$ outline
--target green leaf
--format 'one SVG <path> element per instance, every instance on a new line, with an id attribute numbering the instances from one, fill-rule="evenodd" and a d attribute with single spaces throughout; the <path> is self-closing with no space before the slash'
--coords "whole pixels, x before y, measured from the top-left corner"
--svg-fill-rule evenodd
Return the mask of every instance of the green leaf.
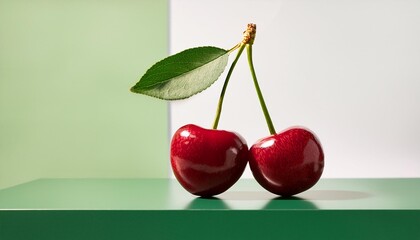
<path id="1" fill-rule="evenodd" d="M 224 70 L 228 61 L 228 51 L 220 48 L 207 46 L 189 49 L 168 57 L 160 61 L 148 69 L 136 85 L 131 88 L 131 92 L 139 93 L 162 99 L 171 100 L 175 100 L 187 98 L 200 92 L 207 88 L 217 80 Z"/>

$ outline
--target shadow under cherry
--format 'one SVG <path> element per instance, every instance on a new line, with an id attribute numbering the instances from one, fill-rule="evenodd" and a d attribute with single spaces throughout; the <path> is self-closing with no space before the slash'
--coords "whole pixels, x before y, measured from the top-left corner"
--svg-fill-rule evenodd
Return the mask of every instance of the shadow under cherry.
<path id="1" fill-rule="evenodd" d="M 277 197 L 273 198 L 267 202 L 267 204 L 261 209 L 266 210 L 307 210 L 318 209 L 318 208 L 315 203 L 309 200 L 299 197 L 294 196 L 292 197 Z"/>
<path id="2" fill-rule="evenodd" d="M 340 201 L 364 199 L 371 197 L 371 194 L 359 191 L 335 190 L 309 190 L 296 196 L 286 197 L 276 196 L 268 192 L 256 191 L 238 191 L 226 192 L 217 197 L 205 198 L 201 197 L 197 197 L 188 204 L 185 209 L 194 210 L 225 210 L 230 208 L 225 201 L 234 202 L 241 202 L 245 203 L 262 202 L 263 204 L 262 210 L 311 210 L 318 209 L 316 202 L 319 201 Z"/>
<path id="3" fill-rule="evenodd" d="M 222 210 L 229 209 L 228 205 L 222 200 L 220 198 L 214 197 L 209 198 L 197 197 L 188 204 L 185 209 L 192 210 L 210 210 L 208 209 L 215 210 Z"/>

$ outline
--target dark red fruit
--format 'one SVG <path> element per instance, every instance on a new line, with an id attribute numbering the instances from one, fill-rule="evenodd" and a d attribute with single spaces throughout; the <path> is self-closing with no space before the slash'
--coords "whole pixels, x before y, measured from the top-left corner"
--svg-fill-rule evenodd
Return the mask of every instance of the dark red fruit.
<path id="1" fill-rule="evenodd" d="M 248 147 L 244 139 L 236 133 L 222 130 L 205 129 L 195 125 L 189 124 L 178 129 L 175 133 L 172 139 L 170 153 L 172 169 L 177 179 L 184 188 L 192 194 L 204 197 L 208 197 L 222 193 L 228 189 L 239 179 L 243 172 L 248 161 L 249 153 Z"/>
<path id="2" fill-rule="evenodd" d="M 320 143 L 314 133 L 307 129 L 300 127 L 294 127 L 277 134 L 261 139 L 250 148 L 250 167 L 255 178 L 263 188 L 275 194 L 283 196 L 291 196 L 304 191 L 312 187 L 320 178 L 322 174 L 324 166 L 324 154 Z"/>

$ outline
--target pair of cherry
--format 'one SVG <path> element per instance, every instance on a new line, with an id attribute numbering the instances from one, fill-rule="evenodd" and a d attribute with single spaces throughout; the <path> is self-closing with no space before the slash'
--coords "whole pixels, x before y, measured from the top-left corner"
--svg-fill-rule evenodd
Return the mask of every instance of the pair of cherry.
<path id="1" fill-rule="evenodd" d="M 172 169 L 177 179 L 184 188 L 192 194 L 204 197 L 209 197 L 220 194 L 234 185 L 241 176 L 248 162 L 253 175 L 260 185 L 272 193 L 286 197 L 300 193 L 312 187 L 320 178 L 323 170 L 324 162 L 323 150 L 318 139 L 310 130 L 300 127 L 294 127 L 259 140 L 249 150 L 246 142 L 239 134 L 224 130 L 206 129 L 190 124 L 184 126 L 177 130 L 172 139 L 170 152 Z"/>
<path id="2" fill-rule="evenodd" d="M 242 41 L 228 51 L 223 49 L 209 46 L 189 49 L 164 59 L 155 64 L 145 73 L 137 84 L 131 88 L 131 91 L 166 100 L 177 100 L 187 98 L 204 90 L 217 80 L 226 67 L 229 54 L 238 48 L 238 52 L 227 74 L 220 96 L 213 129 L 205 129 L 191 124 L 182 127 L 175 133 L 171 142 L 171 164 L 176 177 L 184 188 L 191 193 L 200 196 L 209 197 L 222 193 L 231 187 L 241 176 L 248 162 L 255 178 L 264 188 L 273 193 L 283 196 L 291 196 L 306 190 L 313 186 L 319 179 L 322 173 L 324 164 L 324 156 L 322 148 L 317 138 L 310 130 L 300 127 L 290 128 L 278 134 L 274 128 L 256 77 L 252 56 L 252 47 L 256 33 L 256 24 L 248 24 Z M 231 74 L 245 47 L 247 51 L 248 62 L 256 91 L 271 135 L 258 141 L 249 149 L 244 139 L 236 133 L 217 129 L 225 94 Z"/>
<path id="3" fill-rule="evenodd" d="M 252 58 L 252 46 L 255 38 L 256 30 L 256 24 L 248 24 L 247 29 L 244 33 L 243 41 L 229 51 L 239 49 L 237 55 L 230 68 L 221 92 L 213 129 L 205 129 L 192 124 L 184 126 L 177 130 L 172 139 L 170 153 L 172 169 L 177 179 L 186 190 L 193 194 L 204 197 L 210 197 L 222 193 L 231 187 L 241 176 L 248 162 L 254 177 L 262 187 L 275 194 L 287 197 L 297 194 L 310 188 L 319 180 L 323 171 L 324 163 L 324 154 L 320 143 L 314 133 L 304 127 L 295 127 L 287 129 L 280 133 L 276 133 L 258 83 Z M 247 51 L 248 62 L 256 91 L 271 135 L 259 140 L 248 149 L 246 141 L 237 133 L 217 129 L 224 97 L 229 80 L 237 61 L 246 47 Z"/>

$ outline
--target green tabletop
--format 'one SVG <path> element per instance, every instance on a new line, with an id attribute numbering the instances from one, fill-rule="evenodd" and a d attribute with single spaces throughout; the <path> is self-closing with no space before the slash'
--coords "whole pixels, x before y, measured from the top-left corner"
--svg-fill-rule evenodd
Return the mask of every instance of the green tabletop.
<path id="1" fill-rule="evenodd" d="M 284 238 L 291 239 L 420 239 L 420 188 L 420 179 L 322 179 L 311 189 L 292 198 L 286 199 L 280 198 L 264 190 L 252 179 L 242 179 L 226 192 L 212 199 L 198 198 L 188 193 L 174 179 L 41 179 L 9 188 L 0 190 L 0 239 L 184 239 L 280 239 Z"/>

